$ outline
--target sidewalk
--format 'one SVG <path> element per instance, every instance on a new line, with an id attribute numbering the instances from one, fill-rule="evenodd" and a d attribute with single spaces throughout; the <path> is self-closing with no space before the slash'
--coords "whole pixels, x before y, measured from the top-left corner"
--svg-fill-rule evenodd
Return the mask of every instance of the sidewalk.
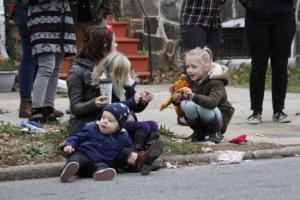
<path id="1" fill-rule="evenodd" d="M 232 120 L 228 127 L 227 131 L 225 134 L 225 141 L 242 134 L 247 134 L 247 139 L 256 142 L 269 142 L 279 144 L 300 144 L 300 115 L 296 116 L 295 114 L 300 112 L 300 94 L 294 94 L 288 93 L 286 99 L 285 111 L 293 121 L 290 123 L 284 124 L 273 122 L 272 119 L 273 112 L 272 107 L 271 92 L 267 91 L 265 95 L 263 117 L 263 123 L 258 125 L 253 125 L 247 124 L 247 117 L 251 114 L 250 107 L 250 100 L 248 88 L 237 88 L 227 87 L 228 98 L 235 109 L 235 112 Z M 168 90 L 168 85 L 157 85 L 153 86 L 140 86 L 150 91 L 155 95 L 153 100 L 150 104 L 145 112 L 140 114 L 140 119 L 152 119 L 164 124 L 172 130 L 176 135 L 181 136 L 191 134 L 191 130 L 187 127 L 179 126 L 176 123 L 176 116 L 172 105 L 161 112 L 159 110 L 159 105 L 170 96 Z"/>
<path id="2" fill-rule="evenodd" d="M 297 145 L 295 146 L 272 150 L 260 150 L 246 153 L 244 159 L 263 159 L 277 157 L 281 157 L 296 156 L 300 154 L 300 115 L 296 115 L 300 110 L 300 94 L 287 94 L 285 110 L 292 120 L 292 123 L 283 124 L 277 123 L 272 121 L 272 105 L 270 92 L 265 92 L 265 96 L 263 116 L 263 123 L 259 125 L 248 125 L 246 119 L 250 114 L 249 93 L 248 89 L 227 87 L 228 98 L 236 110 L 233 118 L 227 129 L 224 141 L 227 141 L 242 134 L 247 134 L 247 141 L 274 143 L 280 145 Z M 190 135 L 192 131 L 190 128 L 177 125 L 175 112 L 173 106 L 171 105 L 161 112 L 159 110 L 159 105 L 166 100 L 170 96 L 168 90 L 168 85 L 139 85 L 137 90 L 143 89 L 149 91 L 154 94 L 154 99 L 143 113 L 138 114 L 139 120 L 154 120 L 164 125 L 172 131 L 178 137 Z M 64 163 L 55 163 L 53 164 L 48 164 L 20 166 L 5 168 L 0 168 L 0 181 L 9 180 L 29 178 L 47 177 L 58 176 Z M 27 120 L 18 118 L 19 95 L 16 91 L 12 93 L 0 93 L 0 109 L 8 112 L 0 115 L 0 121 L 8 121 L 15 124 L 21 120 Z M 182 156 L 175 156 L 163 159 L 176 162 L 180 161 L 203 162 L 208 162 L 214 154 L 205 154 Z M 66 94 L 57 96 L 55 108 L 65 111 L 69 105 L 69 101 Z M 63 120 L 68 120 L 69 115 L 65 114 Z"/>
<path id="3" fill-rule="evenodd" d="M 288 93 L 286 99 L 285 111 L 293 121 L 285 124 L 277 123 L 272 121 L 272 107 L 271 94 L 269 91 L 265 92 L 264 108 L 263 115 L 263 123 L 258 125 L 251 125 L 247 124 L 247 117 L 251 114 L 250 109 L 250 103 L 249 92 L 247 88 L 239 88 L 227 87 L 228 98 L 235 109 L 234 115 L 225 135 L 225 141 L 242 134 L 247 134 L 247 139 L 254 142 L 267 142 L 286 145 L 289 144 L 300 144 L 300 115 L 295 114 L 300 112 L 300 94 L 294 94 Z M 137 90 L 143 89 L 149 91 L 154 94 L 154 99 L 148 106 L 144 112 L 138 114 L 139 120 L 154 120 L 165 126 L 175 133 L 176 136 L 188 136 L 193 131 L 189 128 L 184 126 L 180 126 L 176 124 L 176 115 L 172 104 L 162 111 L 159 111 L 159 106 L 170 96 L 168 90 L 168 85 L 139 85 Z M 7 111 L 9 113 L 0 114 L 0 121 L 8 121 L 12 123 L 16 123 L 21 120 L 27 120 L 18 118 L 19 95 L 16 91 L 11 93 L 0 93 L 0 109 Z M 69 101 L 66 94 L 57 96 L 55 107 L 60 110 L 65 111 L 69 106 Z M 68 120 L 69 115 L 65 114 L 63 120 Z"/>

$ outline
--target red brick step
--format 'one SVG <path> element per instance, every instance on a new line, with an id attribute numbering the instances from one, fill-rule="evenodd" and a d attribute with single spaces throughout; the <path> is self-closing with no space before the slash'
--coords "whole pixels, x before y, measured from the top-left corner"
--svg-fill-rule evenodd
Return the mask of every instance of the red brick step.
<path id="1" fill-rule="evenodd" d="M 118 44 L 118 51 L 119 51 L 126 55 L 132 55 L 137 54 L 137 49 L 139 41 L 139 39 L 133 38 L 117 38 L 116 40 Z"/>
<path id="2" fill-rule="evenodd" d="M 128 22 L 122 21 L 117 22 L 113 21 L 108 21 L 107 24 L 111 25 L 114 33 L 115 33 L 115 34 L 117 38 L 120 37 L 127 37 L 127 32 Z"/>
<path id="3" fill-rule="evenodd" d="M 148 71 L 148 64 L 149 60 L 148 56 L 140 55 L 129 55 L 127 56 L 131 63 L 132 69 L 133 71 L 134 69 L 135 73 L 137 73 L 138 76 L 139 74 L 139 72 L 143 72 Z"/>

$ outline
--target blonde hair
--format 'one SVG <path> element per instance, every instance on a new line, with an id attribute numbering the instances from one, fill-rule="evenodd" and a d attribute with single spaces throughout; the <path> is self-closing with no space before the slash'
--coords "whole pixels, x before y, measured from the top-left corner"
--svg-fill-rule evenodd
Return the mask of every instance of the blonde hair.
<path id="1" fill-rule="evenodd" d="M 211 50 L 209 48 L 205 47 L 202 49 L 198 47 L 196 48 L 191 50 L 185 54 L 185 62 L 189 56 L 195 58 L 196 64 L 204 68 L 202 69 L 207 73 L 211 70 L 213 65 L 212 54 Z"/>
<path id="2" fill-rule="evenodd" d="M 130 70 L 131 64 L 127 57 L 122 54 L 123 53 L 116 52 L 112 52 L 106 57 L 94 68 L 92 73 L 91 76 L 92 82 L 91 80 L 91 85 L 95 86 L 99 86 L 100 82 L 101 76 L 106 75 L 106 78 L 112 79 L 111 80 L 113 84 L 113 92 L 119 99 L 124 100 L 125 98 L 124 86 L 128 81 L 130 77 Z"/>

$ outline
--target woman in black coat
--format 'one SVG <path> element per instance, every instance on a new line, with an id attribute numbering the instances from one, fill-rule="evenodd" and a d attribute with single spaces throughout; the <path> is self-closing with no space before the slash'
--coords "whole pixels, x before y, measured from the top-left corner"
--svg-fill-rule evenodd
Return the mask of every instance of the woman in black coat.
<path id="1" fill-rule="evenodd" d="M 250 90 L 251 110 L 253 110 L 253 114 L 249 116 L 248 123 L 253 124 L 261 124 L 266 73 L 269 57 L 271 61 L 272 75 L 272 87 L 273 117 L 273 121 L 284 123 L 290 122 L 286 113 L 283 112 L 286 94 L 288 80 L 287 67 L 292 42 L 295 32 L 296 27 L 295 16 L 295 11 L 293 3 L 293 0 L 240 0 L 241 3 L 246 10 L 245 25 L 246 33 L 249 43 L 252 66 L 250 77 Z"/>

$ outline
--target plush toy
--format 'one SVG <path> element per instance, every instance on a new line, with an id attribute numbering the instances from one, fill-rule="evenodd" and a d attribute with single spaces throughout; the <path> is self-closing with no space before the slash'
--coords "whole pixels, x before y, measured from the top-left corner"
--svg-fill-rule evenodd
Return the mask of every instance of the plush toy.
<path id="1" fill-rule="evenodd" d="M 182 100 L 187 98 L 185 97 L 180 89 L 184 87 L 189 87 L 189 85 L 184 74 L 181 74 L 179 80 L 175 81 L 171 86 L 170 84 L 169 90 L 171 94 L 172 95 L 176 93 L 180 95 L 180 99 Z M 165 102 L 160 105 L 160 111 L 161 111 L 167 107 L 172 103 L 171 98 L 170 98 L 165 101 Z M 181 111 L 180 106 L 175 106 L 175 110 L 178 118 L 179 118 L 185 115 L 184 114 L 182 110 Z"/>

